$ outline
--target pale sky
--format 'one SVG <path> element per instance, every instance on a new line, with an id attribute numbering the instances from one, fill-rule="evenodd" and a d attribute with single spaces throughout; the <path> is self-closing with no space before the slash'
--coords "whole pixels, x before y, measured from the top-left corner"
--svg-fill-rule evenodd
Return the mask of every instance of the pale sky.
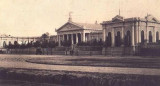
<path id="1" fill-rule="evenodd" d="M 55 29 L 56 28 L 58 28 L 68 21 L 68 18 L 69 12 L 73 12 L 72 15 L 72 20 L 76 22 L 87 23 L 95 23 L 96 19 L 100 24 L 103 21 L 111 20 L 114 16 L 118 15 L 119 9 L 120 7 L 121 11 L 121 16 L 126 17 L 124 18 L 133 17 L 140 17 L 144 18 L 147 14 L 151 14 L 155 17 L 160 20 L 160 0 L 0 0 L 0 34 L 8 34 L 14 36 L 39 36 L 45 32 L 49 32 L 50 34 L 51 35 L 56 34 Z"/>

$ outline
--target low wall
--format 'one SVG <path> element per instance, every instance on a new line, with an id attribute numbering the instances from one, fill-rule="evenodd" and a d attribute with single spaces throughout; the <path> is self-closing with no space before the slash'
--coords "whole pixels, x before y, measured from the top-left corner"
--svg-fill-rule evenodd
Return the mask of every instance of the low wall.
<path id="1" fill-rule="evenodd" d="M 144 56 L 160 56 L 160 48 L 140 48 L 140 50 L 139 55 Z"/>
<path id="2" fill-rule="evenodd" d="M 9 49 L 4 52 L 4 53 L 11 54 L 36 54 L 36 48 L 28 48 L 26 49 Z M 42 55 L 65 55 L 65 51 L 56 50 L 53 48 L 42 48 L 41 51 L 42 51 Z"/>
<path id="3" fill-rule="evenodd" d="M 102 47 L 98 46 L 78 46 L 76 47 L 75 47 L 74 51 L 74 55 L 102 55 Z"/>
<path id="4" fill-rule="evenodd" d="M 103 48 L 102 53 L 102 55 L 113 55 L 117 56 L 126 55 L 134 55 L 136 50 L 137 50 L 135 46 L 134 48 L 132 47 L 106 47 L 108 48 Z M 134 51 L 134 49 L 135 49 L 135 50 Z"/>

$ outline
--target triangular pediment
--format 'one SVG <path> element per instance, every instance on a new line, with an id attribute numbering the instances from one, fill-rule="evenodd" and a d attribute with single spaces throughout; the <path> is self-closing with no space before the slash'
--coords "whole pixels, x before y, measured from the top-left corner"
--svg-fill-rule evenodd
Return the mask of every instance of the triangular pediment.
<path id="1" fill-rule="evenodd" d="M 123 17 L 119 15 L 115 16 L 113 19 L 112 17 L 112 22 L 118 22 L 123 21 Z"/>
<path id="2" fill-rule="evenodd" d="M 159 22 L 155 17 L 151 15 L 148 15 L 144 18 L 149 21 L 158 23 Z"/>
<path id="3" fill-rule="evenodd" d="M 67 31 L 80 30 L 84 28 L 75 23 L 71 22 L 67 22 L 67 23 L 60 27 L 57 31 Z"/>

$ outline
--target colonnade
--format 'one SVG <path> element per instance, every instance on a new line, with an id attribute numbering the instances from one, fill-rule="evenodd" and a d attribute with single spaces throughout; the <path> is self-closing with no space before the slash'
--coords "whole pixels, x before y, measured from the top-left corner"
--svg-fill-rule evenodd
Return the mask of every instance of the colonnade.
<path id="1" fill-rule="evenodd" d="M 64 41 L 71 41 L 71 44 L 76 44 L 82 42 L 84 42 L 88 40 L 88 33 L 67 33 L 69 34 L 65 33 L 67 34 L 63 33 L 65 34 L 57 34 L 57 40 L 59 44 L 59 46 L 61 46 L 61 42 Z"/>

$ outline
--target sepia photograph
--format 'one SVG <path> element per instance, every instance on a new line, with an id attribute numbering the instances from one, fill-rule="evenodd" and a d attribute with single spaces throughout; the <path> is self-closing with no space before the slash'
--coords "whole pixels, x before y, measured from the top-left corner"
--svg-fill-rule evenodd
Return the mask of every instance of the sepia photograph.
<path id="1" fill-rule="evenodd" d="M 0 0 L 0 86 L 160 86 L 160 0 Z"/>

